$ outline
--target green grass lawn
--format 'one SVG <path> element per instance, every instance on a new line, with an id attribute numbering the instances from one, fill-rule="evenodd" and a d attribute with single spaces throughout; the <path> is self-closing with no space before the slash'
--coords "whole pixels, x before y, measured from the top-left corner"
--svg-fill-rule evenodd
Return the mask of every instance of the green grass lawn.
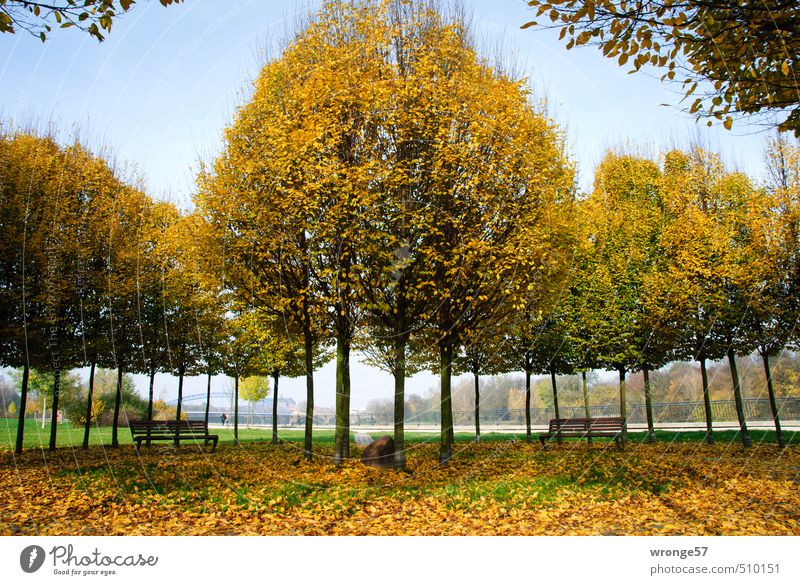
<path id="1" fill-rule="evenodd" d="M 49 422 L 43 430 L 40 422 L 27 419 L 24 436 L 24 448 L 29 449 L 39 449 L 49 446 L 50 428 Z M 70 423 L 58 424 L 57 447 L 81 447 L 83 439 L 83 428 L 76 428 Z M 656 431 L 656 437 L 658 442 L 701 442 L 705 440 L 705 433 L 700 431 L 694 432 Z M 0 419 L 0 451 L 13 450 L 16 441 L 17 419 Z M 241 425 L 238 432 L 240 442 L 270 442 L 272 437 L 270 428 L 251 428 Z M 111 445 L 112 427 L 95 427 L 90 432 L 90 446 Z M 525 433 L 488 433 L 481 436 L 481 442 L 524 440 Z M 406 441 L 416 443 L 439 443 L 439 433 L 406 432 Z M 775 444 L 775 431 L 757 429 L 749 431 L 754 444 Z M 305 432 L 301 429 L 279 430 L 279 435 L 282 440 L 290 442 L 303 442 Z M 739 431 L 726 430 L 713 433 L 718 443 L 735 443 L 740 441 Z M 334 444 L 334 432 L 331 428 L 314 431 L 314 442 L 321 444 Z M 225 428 L 214 428 L 211 432 L 220 436 L 220 444 L 232 444 L 234 440 L 233 426 Z M 118 440 L 120 445 L 132 445 L 130 433 L 126 425 L 118 428 Z M 792 445 L 800 445 L 800 432 L 783 432 L 786 443 Z M 644 432 L 631 432 L 628 439 L 633 443 L 643 442 L 646 438 Z M 474 435 L 470 433 L 455 433 L 455 439 L 459 442 L 474 441 Z M 537 433 L 533 433 L 533 440 L 536 441 Z M 373 432 L 373 439 L 380 435 Z"/>
<path id="2" fill-rule="evenodd" d="M 43 429 L 40 421 L 26 420 L 24 436 L 24 448 L 29 449 L 48 448 L 50 435 L 50 423 Z M 58 424 L 57 437 L 57 447 L 81 447 L 85 429 L 75 427 L 70 423 Z M 0 419 L 0 450 L 13 450 L 16 443 L 16 436 L 18 423 L 16 419 Z M 262 442 L 271 440 L 271 430 L 264 428 L 248 428 L 240 425 L 238 432 L 239 442 Z M 90 446 L 110 445 L 112 440 L 112 428 L 92 426 L 90 437 Z M 234 427 L 225 428 L 211 428 L 210 433 L 220 435 L 220 443 L 234 443 Z M 314 433 L 315 442 L 332 444 L 334 439 L 334 430 L 322 430 Z M 127 426 L 120 425 L 118 432 L 118 441 L 120 445 L 132 445 L 131 435 Z M 303 441 L 303 430 L 281 432 L 281 438 Z"/>

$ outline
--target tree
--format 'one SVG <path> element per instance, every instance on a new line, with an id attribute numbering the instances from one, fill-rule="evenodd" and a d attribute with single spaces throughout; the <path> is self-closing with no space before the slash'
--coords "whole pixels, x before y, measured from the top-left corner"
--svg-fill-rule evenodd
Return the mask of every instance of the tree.
<path id="1" fill-rule="evenodd" d="M 225 322 L 224 329 L 228 344 L 228 356 L 225 362 L 225 373 L 234 378 L 233 397 L 234 443 L 238 445 L 238 425 L 239 383 L 241 378 L 253 374 L 258 370 L 256 364 L 259 354 L 259 350 L 256 339 L 245 325 L 246 319 L 246 313 L 240 311 L 231 315 Z"/>
<path id="2" fill-rule="evenodd" d="M 108 282 L 111 242 L 108 230 L 120 184 L 115 172 L 102 156 L 97 156 L 78 145 L 72 145 L 68 159 L 69 166 L 63 174 L 73 182 L 74 198 L 79 204 L 80 220 L 76 221 L 73 234 L 78 254 L 70 294 L 71 301 L 78 310 L 75 320 L 74 342 L 77 346 L 78 357 L 76 365 L 89 366 L 90 372 L 83 416 L 74 415 L 70 418 L 84 421 L 83 449 L 88 449 L 93 412 L 100 403 L 94 396 L 94 380 L 96 367 L 101 360 L 110 353 L 111 347 L 108 323 Z M 74 411 L 78 410 L 77 405 L 73 405 Z"/>
<path id="3" fill-rule="evenodd" d="M 722 276 L 718 268 L 726 263 L 727 244 L 714 219 L 718 199 L 715 195 L 720 166 L 718 158 L 709 155 L 700 148 L 689 152 L 669 151 L 664 158 L 661 190 L 670 220 L 661 234 L 662 263 L 665 265 L 650 278 L 652 308 L 662 322 L 669 322 L 682 332 L 673 347 L 673 358 L 678 359 L 696 359 L 700 366 L 706 423 L 706 439 L 709 444 L 714 443 L 710 392 L 707 362 L 724 358 L 725 349 L 719 324 L 719 308 L 723 303 Z"/>
<path id="4" fill-rule="evenodd" d="M 266 311 L 276 318 L 284 319 L 302 332 L 306 381 L 305 457 L 311 459 L 313 450 L 314 383 L 313 377 L 315 350 L 328 335 L 312 284 L 312 255 L 314 206 L 300 187 L 313 156 L 314 136 L 304 134 L 300 125 L 305 118 L 288 111 L 296 99 L 292 92 L 302 89 L 293 87 L 295 77 L 292 67 L 300 67 L 302 63 L 291 64 L 280 60 L 266 66 L 258 80 L 252 102 L 240 110 L 238 118 L 226 135 L 226 148 L 210 168 L 203 168 L 198 178 L 198 192 L 195 201 L 216 243 L 222 263 L 219 271 L 223 288 L 235 297 L 230 310 L 240 317 L 255 309 Z M 246 329 L 237 319 L 228 332 L 237 350 L 228 372 L 236 378 L 249 372 L 256 351 Z"/>
<path id="5" fill-rule="evenodd" d="M 213 354 L 216 343 L 215 332 L 223 330 L 222 311 L 218 300 L 219 290 L 211 284 L 215 281 L 204 274 L 201 257 L 205 251 L 200 242 L 205 242 L 199 232 L 205 227 L 202 218 L 196 214 L 181 215 L 173 208 L 171 221 L 166 221 L 159 248 L 156 253 L 162 266 L 162 299 L 169 369 L 178 376 L 178 398 L 176 410 L 176 420 L 181 420 L 184 376 L 200 373 L 210 373 L 218 367 Z"/>
<path id="6" fill-rule="evenodd" d="M 378 141 L 374 156 L 379 160 L 372 186 L 373 191 L 381 194 L 380 213 L 368 215 L 372 246 L 360 248 L 358 262 L 362 268 L 357 274 L 360 280 L 357 290 L 365 310 L 368 334 L 357 342 L 369 357 L 370 363 L 392 374 L 394 381 L 394 466 L 401 469 L 406 463 L 404 436 L 405 402 L 405 378 L 424 367 L 424 359 L 415 359 L 411 356 L 427 341 L 420 340 L 422 329 L 430 315 L 433 300 L 421 289 L 430 277 L 427 258 L 422 250 L 426 239 L 434 227 L 427 212 L 430 166 L 423 163 L 434 158 L 437 142 L 430 140 L 430 125 L 424 123 L 420 88 L 430 85 L 432 48 L 440 32 L 441 18 L 432 4 L 421 2 L 390 2 L 383 7 L 378 18 L 384 39 L 377 40 L 388 48 L 373 66 L 381 82 L 378 86 L 381 108 L 372 119 Z"/>
<path id="7" fill-rule="evenodd" d="M 0 33 L 15 33 L 18 28 L 38 37 L 44 43 L 54 24 L 62 28 L 76 27 L 102 42 L 105 37 L 103 31 L 110 32 L 114 20 L 130 10 L 136 0 L 47 0 L 43 1 L 27 0 L 0 0 Z M 179 3 L 183 0 L 158 0 L 163 7 Z"/>
<path id="8" fill-rule="evenodd" d="M 78 144 L 61 148 L 51 136 L 38 136 L 31 131 L 0 136 L 0 156 L 1 172 L 0 223 L 3 235 L 0 244 L 2 255 L 2 316 L 4 325 L 0 333 L 3 365 L 23 368 L 16 450 L 21 453 L 22 448 L 29 376 L 31 367 L 53 371 L 52 409 L 59 410 L 61 371 L 80 363 L 80 296 L 75 277 L 79 276 L 82 263 L 81 230 L 88 192 L 92 190 L 82 170 L 84 162 L 91 168 L 96 167 L 94 158 Z M 50 448 L 55 450 L 57 426 L 55 417 L 50 432 Z"/>
<path id="9" fill-rule="evenodd" d="M 244 377 L 239 381 L 239 396 L 249 403 L 248 422 L 248 428 L 252 421 L 251 413 L 254 409 L 254 404 L 266 398 L 269 393 L 269 378 L 265 376 L 255 376 Z"/>
<path id="10" fill-rule="evenodd" d="M 554 310 L 549 316 L 537 320 L 538 333 L 534 339 L 534 352 L 535 358 L 534 369 L 535 373 L 549 374 L 551 382 L 552 399 L 555 418 L 562 418 L 560 413 L 558 395 L 557 374 L 568 374 L 573 372 L 575 363 L 575 357 L 569 344 L 568 325 L 562 314 Z M 559 437 L 558 442 L 562 442 Z"/>
<path id="11" fill-rule="evenodd" d="M 658 185 L 661 173 L 657 164 L 643 156 L 609 152 L 596 170 L 594 188 L 591 195 L 582 205 L 582 216 L 588 225 L 587 274 L 576 286 L 580 300 L 577 306 L 580 326 L 590 330 L 591 360 L 602 367 L 619 372 L 620 416 L 627 418 L 626 374 L 643 366 L 643 345 L 642 335 L 644 318 L 646 313 L 644 301 L 644 279 L 654 257 L 653 243 L 657 240 L 662 221 Z"/>
<path id="12" fill-rule="evenodd" d="M 480 383 L 480 376 L 504 373 L 508 370 L 508 361 L 502 358 L 507 349 L 504 345 L 506 341 L 502 335 L 503 329 L 502 324 L 489 330 L 482 332 L 468 332 L 464 337 L 466 341 L 459 354 L 455 356 L 454 365 L 454 374 L 467 373 L 472 374 L 474 381 L 474 405 L 475 439 L 478 443 L 481 437 L 480 424 L 480 408 L 481 404 Z"/>
<path id="13" fill-rule="evenodd" d="M 173 204 L 169 202 L 152 202 L 145 215 L 141 230 L 137 235 L 136 246 L 136 299 L 139 342 L 141 361 L 137 361 L 137 372 L 149 375 L 147 420 L 153 420 L 155 406 L 154 383 L 156 372 L 170 370 L 169 333 L 165 318 L 165 281 L 167 266 L 163 255 L 166 251 L 163 242 L 166 232 L 174 223 L 177 213 Z"/>
<path id="14" fill-rule="evenodd" d="M 259 370 L 266 376 L 273 378 L 272 408 L 272 444 L 278 444 L 278 395 L 279 381 L 282 376 L 295 377 L 305 375 L 305 366 L 303 356 L 304 351 L 301 334 L 291 330 L 288 322 L 279 319 L 265 311 L 255 309 L 243 315 L 240 322 L 247 328 L 247 334 L 251 339 L 257 353 L 253 359 Z M 317 350 L 314 357 L 314 369 L 329 361 L 331 356 L 329 352 Z"/>
<path id="15" fill-rule="evenodd" d="M 210 233 L 208 224 L 199 213 L 191 213 L 182 217 L 179 226 L 172 231 L 180 236 L 177 242 L 178 248 L 174 250 L 179 260 L 179 269 L 194 282 L 193 293 L 189 298 L 183 300 L 184 308 L 190 312 L 194 319 L 193 338 L 192 344 L 197 362 L 197 370 L 203 370 L 207 377 L 207 389 L 204 420 L 208 423 L 210 405 L 212 376 L 223 371 L 225 358 L 224 317 L 226 306 L 226 295 L 222 287 L 223 282 L 219 277 L 220 264 L 215 255 L 217 250 Z"/>
<path id="16" fill-rule="evenodd" d="M 424 6 L 391 12 L 392 3 L 355 5 L 329 2 L 278 59 L 266 65 L 258 79 L 252 102 L 243 107 L 228 135 L 228 147 L 206 179 L 198 201 L 216 230 L 228 230 L 230 256 L 235 258 L 237 292 L 302 327 L 309 348 L 314 336 L 337 340 L 337 436 L 333 460 L 340 463 L 349 453 L 349 353 L 368 311 L 374 321 L 406 303 L 431 324 L 436 346 L 441 346 L 443 381 L 448 388 L 451 362 L 466 327 L 473 329 L 497 317 L 499 303 L 528 283 L 525 270 L 541 265 L 551 247 L 551 225 L 558 225 L 556 214 L 548 215 L 558 201 L 571 197 L 571 169 L 565 158 L 559 131 L 531 102 L 521 83 L 482 64 L 467 41 L 463 23 L 445 18 Z M 369 299 L 371 287 L 390 280 L 399 271 L 397 250 L 405 250 L 399 264 L 419 262 L 414 293 L 392 291 L 393 298 Z M 443 461 L 451 456 L 452 414 L 448 390 L 443 390 Z M 413 18 L 424 16 L 428 23 L 419 39 L 407 40 L 397 32 L 415 30 Z M 416 54 L 414 66 L 399 76 L 397 61 Z M 390 323 L 387 329 L 406 334 L 409 321 Z M 423 298 L 438 309 L 425 312 L 415 302 Z"/>
<path id="17" fill-rule="evenodd" d="M 754 348 L 745 335 L 748 294 L 741 281 L 748 270 L 742 260 L 749 236 L 744 213 L 747 203 L 753 196 L 753 189 L 746 177 L 726 170 L 719 156 L 695 147 L 690 152 L 672 151 L 665 156 L 662 191 L 665 204 L 671 217 L 668 227 L 663 231 L 661 246 L 666 264 L 661 271 L 663 282 L 659 287 L 663 295 L 653 304 L 662 308 L 661 318 L 682 334 L 676 339 L 674 356 L 680 359 L 688 354 L 700 362 L 706 415 L 708 443 L 713 442 L 711 409 L 706 361 L 728 357 L 743 444 L 749 444 L 735 354 L 747 354 Z"/>
<path id="18" fill-rule="evenodd" d="M 749 197 L 744 210 L 743 226 L 748 236 L 738 249 L 734 261 L 738 268 L 734 274 L 736 288 L 746 297 L 747 307 L 740 335 L 746 339 L 745 347 L 755 347 L 761 359 L 779 447 L 785 446 L 770 365 L 770 357 L 777 356 L 790 342 L 798 321 L 800 301 L 798 278 L 798 237 L 800 221 L 800 206 L 798 202 L 798 173 L 800 169 L 797 146 L 780 136 L 767 143 L 766 158 L 768 170 L 768 181 L 764 189 Z"/>
<path id="19" fill-rule="evenodd" d="M 31 368 L 36 365 L 35 357 L 45 345 L 45 334 L 39 324 L 46 309 L 37 293 L 43 288 L 46 260 L 43 255 L 45 231 L 44 226 L 48 216 L 46 186 L 53 174 L 58 156 L 58 147 L 52 137 L 39 137 L 31 133 L 18 132 L 12 135 L 3 134 L 0 138 L 0 161 L 3 165 L 0 204 L 0 247 L 0 273 L 3 279 L 0 307 L 2 358 L 3 366 L 22 367 L 15 452 L 19 454 L 23 450 L 24 430 Z"/>
<path id="20" fill-rule="evenodd" d="M 552 386 L 552 400 L 555 418 L 560 418 L 555 375 L 559 373 L 570 373 L 574 366 L 573 348 L 568 335 L 568 328 L 571 323 L 565 314 L 566 304 L 565 300 L 559 297 L 558 287 L 564 282 L 565 274 L 559 279 L 552 277 L 544 279 L 552 288 L 537 291 L 538 299 L 531 295 L 528 299 L 528 308 L 518 312 L 508 327 L 505 347 L 506 359 L 505 371 L 517 371 L 522 370 L 525 374 L 525 405 L 526 439 L 529 443 L 532 439 L 530 410 L 531 406 L 531 377 L 537 373 L 550 374 Z M 565 269 L 568 265 L 566 258 L 559 264 Z"/>
<path id="21" fill-rule="evenodd" d="M 425 207 L 432 228 L 415 252 L 426 259 L 428 277 L 418 286 L 422 294 L 433 301 L 430 330 L 439 362 L 441 407 L 440 463 L 445 463 L 452 457 L 453 437 L 451 382 L 453 359 L 469 333 L 485 329 L 511 311 L 524 307 L 524 293 L 535 280 L 532 275 L 547 269 L 563 228 L 559 208 L 572 197 L 572 170 L 564 154 L 559 130 L 532 102 L 530 94 L 521 81 L 485 65 L 476 54 L 462 21 L 442 19 L 430 35 L 425 73 L 417 81 L 420 132 L 434 147 L 423 152 L 416 164 L 426 172 Z"/>
<path id="22" fill-rule="evenodd" d="M 630 61 L 634 72 L 646 65 L 668 68 L 662 79 L 680 84 L 684 99 L 695 98 L 687 110 L 699 117 L 721 120 L 726 128 L 731 129 L 734 114 L 770 113 L 780 118 L 778 128 L 800 134 L 800 97 L 797 80 L 798 70 L 800 6 L 792 0 L 765 0 L 757 2 L 744 2 L 740 0 L 635 0 L 529 0 L 528 4 L 535 9 L 537 16 L 548 15 L 553 27 L 560 28 L 560 38 L 568 37 L 567 48 L 584 45 L 599 46 L 606 57 L 616 59 L 621 67 Z M 524 24 L 523 28 L 536 25 L 535 20 Z"/>
<path id="23" fill-rule="evenodd" d="M 329 2 L 278 59 L 268 64 L 260 75 L 252 102 L 243 107 L 228 135 L 228 150 L 218 161 L 203 194 L 205 212 L 217 226 L 236 234 L 230 244 L 242 277 L 235 276 L 237 289 L 261 305 L 302 325 L 309 348 L 315 336 L 337 340 L 337 435 L 334 458 L 338 464 L 349 454 L 349 353 L 367 311 L 375 322 L 405 305 L 421 316 L 417 298 L 440 304 L 447 294 L 440 280 L 460 280 L 453 268 L 466 261 L 485 266 L 496 236 L 498 249 L 507 244 L 522 256 L 522 236 L 511 227 L 524 217 L 520 212 L 542 199 L 549 202 L 567 178 L 557 130 L 544 116 L 536 113 L 518 82 L 489 72 L 465 43 L 462 27 L 422 7 L 391 13 L 388 4 L 351 5 Z M 471 216 L 473 235 L 459 258 L 449 258 L 451 245 L 440 226 L 450 224 L 453 209 Z M 476 293 L 479 282 L 463 287 L 459 307 L 503 298 L 503 279 L 485 285 L 490 294 Z M 419 261 L 419 273 L 396 285 L 386 299 L 370 298 L 372 289 L 392 279 L 392 272 L 402 272 Z M 397 31 L 414 29 L 412 15 L 430 20 L 421 40 L 403 38 Z M 388 323 L 403 351 L 411 314 Z M 483 205 L 479 193 L 505 200 L 515 212 L 503 217 L 503 205 Z M 464 107 L 478 98 L 491 107 L 483 117 Z M 398 75 L 398 62 L 409 55 L 418 54 L 415 67 Z M 448 336 L 450 356 L 458 346 L 457 336 Z M 486 86 L 506 97 L 486 99 Z M 507 138 L 516 137 L 512 149 L 504 149 Z M 408 254 L 398 267 L 397 250 Z M 506 257 L 508 273 L 518 264 Z M 488 218 L 493 231 L 481 232 Z M 450 128 L 458 126 L 460 135 L 450 136 Z M 445 318 L 457 322 L 456 309 Z M 430 141 L 431 147 L 411 146 Z M 485 278 L 476 271 L 469 278 Z M 466 177 L 476 171 L 474 182 Z"/>
<path id="24" fill-rule="evenodd" d="M 109 340 L 109 351 L 101 360 L 100 365 L 117 370 L 117 383 L 112 422 L 112 447 L 118 447 L 119 418 L 123 396 L 123 377 L 126 372 L 140 371 L 142 363 L 140 357 L 142 353 L 139 316 L 139 280 L 140 244 L 150 208 L 151 201 L 145 193 L 137 188 L 120 182 L 114 192 L 103 226 L 105 234 L 107 259 L 105 264 L 106 274 L 105 283 L 106 305 L 104 311 Z"/>

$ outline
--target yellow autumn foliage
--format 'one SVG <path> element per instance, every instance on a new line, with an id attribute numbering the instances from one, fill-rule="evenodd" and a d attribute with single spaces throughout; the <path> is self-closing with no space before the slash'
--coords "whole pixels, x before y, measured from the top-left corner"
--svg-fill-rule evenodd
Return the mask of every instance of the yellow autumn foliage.
<path id="1" fill-rule="evenodd" d="M 513 441 L 458 444 L 449 466 L 435 464 L 435 443 L 407 444 L 409 472 L 375 470 L 350 459 L 338 468 L 331 463 L 332 447 L 318 447 L 315 460 L 305 461 L 300 443 L 223 445 L 213 454 L 192 446 L 144 448 L 140 457 L 129 446 L 100 455 L 98 451 L 27 452 L 20 458 L 5 453 L 0 460 L 0 534 L 52 535 L 718 535 L 800 535 L 800 493 L 797 476 L 800 452 L 761 444 L 747 451 L 736 445 L 686 443 L 630 444 L 626 452 L 618 452 L 608 443 L 569 442 L 544 451 L 537 445 Z"/>

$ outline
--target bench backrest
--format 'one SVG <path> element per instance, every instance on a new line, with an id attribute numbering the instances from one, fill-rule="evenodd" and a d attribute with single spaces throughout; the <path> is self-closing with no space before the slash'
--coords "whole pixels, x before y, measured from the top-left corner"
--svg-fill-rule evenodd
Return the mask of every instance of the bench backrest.
<path id="1" fill-rule="evenodd" d="M 564 419 L 566 418 L 550 419 L 549 432 L 553 433 L 560 432 L 583 432 L 587 431 L 600 432 L 618 432 L 622 430 L 624 422 L 624 417 L 599 417 L 595 418 L 576 418 Z"/>
<path id="2" fill-rule="evenodd" d="M 207 433 L 207 423 L 203 420 L 183 420 L 179 421 L 173 420 L 161 420 L 157 421 L 129 421 L 129 425 L 130 429 L 133 434 L 144 434 L 156 432 L 168 433 L 170 434 L 178 432 Z"/>

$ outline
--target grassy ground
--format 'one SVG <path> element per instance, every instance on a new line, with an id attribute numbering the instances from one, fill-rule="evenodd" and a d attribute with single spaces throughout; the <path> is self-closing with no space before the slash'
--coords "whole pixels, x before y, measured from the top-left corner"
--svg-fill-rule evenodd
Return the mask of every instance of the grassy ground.
<path id="1" fill-rule="evenodd" d="M 624 453 L 607 441 L 571 441 L 545 449 L 506 435 L 488 435 L 477 445 L 468 434 L 459 437 L 451 463 L 441 467 L 437 462 L 437 435 L 409 435 L 407 471 L 369 469 L 357 462 L 361 447 L 353 446 L 353 459 L 338 468 L 332 464 L 332 432 L 316 432 L 315 457 L 307 462 L 303 457 L 300 431 L 284 431 L 282 445 L 270 445 L 268 431 L 241 429 L 252 441 L 235 446 L 228 435 L 215 453 L 191 444 L 178 449 L 163 443 L 137 453 L 129 444 L 114 450 L 95 445 L 88 449 L 29 450 L 16 456 L 6 447 L 0 454 L 0 534 L 56 535 L 181 534 L 319 534 L 496 534 L 519 535 L 548 534 L 723 534 L 800 535 L 800 451 L 796 445 L 781 450 L 770 442 L 769 433 L 753 432 L 755 446 L 746 450 L 737 441 L 736 432 L 718 433 L 716 445 L 704 445 L 701 433 L 661 433 L 657 444 L 644 444 L 636 434 Z"/>
<path id="2" fill-rule="evenodd" d="M 42 430 L 41 424 L 27 419 L 24 435 L 24 449 L 38 449 L 47 448 L 49 444 L 50 424 Z M 57 447 L 81 447 L 85 430 L 66 423 L 58 425 L 57 438 Z M 16 443 L 17 419 L 0 419 L 0 452 L 13 449 Z M 659 442 L 696 442 L 705 440 L 705 432 L 691 432 L 657 431 L 656 436 Z M 270 428 L 248 428 L 242 424 L 238 433 L 240 442 L 270 442 L 272 437 Z M 111 445 L 112 427 L 93 427 L 90 434 L 90 446 Z M 488 433 L 482 435 L 482 442 L 525 440 L 525 433 Z M 749 431 L 754 444 L 774 444 L 776 440 L 774 431 L 756 429 Z M 406 441 L 439 443 L 439 433 L 406 432 Z M 304 433 L 302 429 L 282 430 L 278 433 L 282 440 L 293 442 L 304 442 Z M 211 432 L 220 436 L 220 444 L 234 444 L 234 432 L 232 426 L 224 428 L 214 428 Z M 328 429 L 314 431 L 314 442 L 322 444 L 333 444 L 335 431 Z M 738 431 L 715 431 L 715 439 L 722 444 L 740 441 Z M 118 431 L 118 440 L 120 445 L 132 445 L 129 429 L 125 426 L 121 426 Z M 787 444 L 800 445 L 800 432 L 784 432 L 784 437 Z M 474 435 L 470 433 L 456 433 L 455 437 L 458 442 L 473 441 Z M 645 441 L 645 433 L 629 433 L 629 439 L 632 443 Z M 373 432 L 373 438 L 377 438 L 378 434 Z M 537 433 L 532 433 L 535 441 Z"/>

